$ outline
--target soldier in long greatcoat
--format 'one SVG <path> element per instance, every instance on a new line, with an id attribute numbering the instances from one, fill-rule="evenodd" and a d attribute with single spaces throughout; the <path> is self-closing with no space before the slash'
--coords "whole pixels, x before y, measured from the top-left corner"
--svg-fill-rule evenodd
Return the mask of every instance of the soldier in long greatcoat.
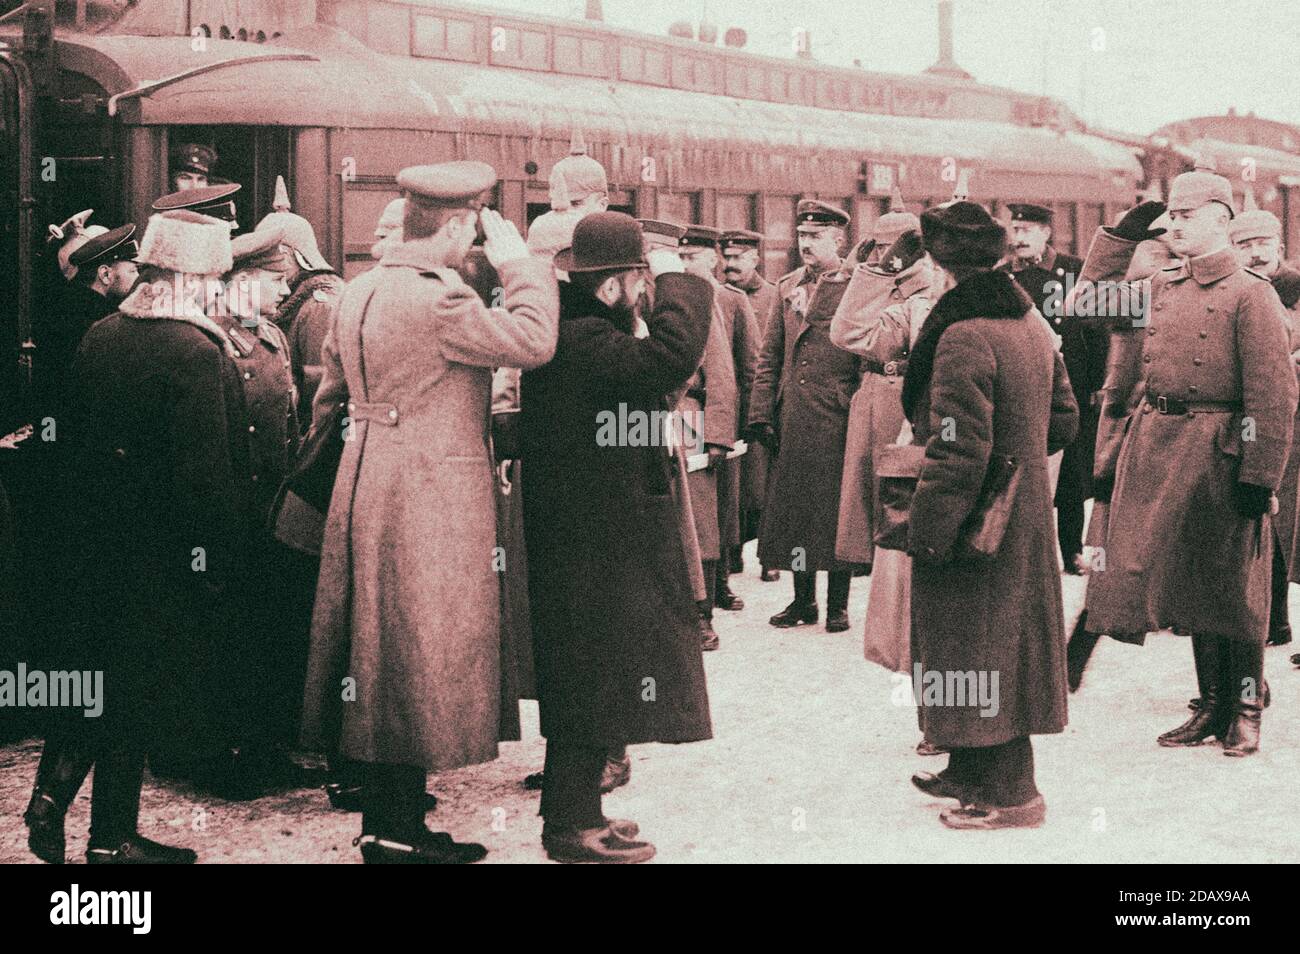
<path id="1" fill-rule="evenodd" d="M 492 367 L 532 368 L 550 359 L 555 345 L 557 307 L 554 274 L 546 263 L 530 255 L 514 227 L 482 206 L 481 194 L 497 181 L 493 168 L 479 162 L 455 162 L 402 170 L 397 183 L 407 192 L 403 240 L 347 288 L 324 350 L 325 371 L 313 411 L 318 424 L 334 411 L 342 387 L 347 393 L 345 443 L 325 530 L 307 679 L 303 731 L 305 743 L 367 765 L 361 854 L 369 862 L 465 862 L 480 859 L 486 850 L 423 828 L 425 773 L 489 761 L 497 755 L 500 704 L 500 590 L 493 557 L 497 543 L 489 433 Z M 486 233 L 485 253 L 502 278 L 502 307 L 489 309 L 455 271 L 473 243 L 477 221 Z"/>
<path id="2" fill-rule="evenodd" d="M 1091 574 L 1088 603 L 1089 629 L 1140 640 L 1146 632 L 1169 628 L 1192 636 L 1201 702 L 1189 721 L 1159 738 L 1165 746 L 1198 745 L 1213 737 L 1221 740 L 1226 754 L 1240 756 L 1257 751 L 1263 702 L 1263 647 L 1268 631 L 1273 539 L 1270 512 L 1291 445 L 1298 392 L 1283 308 L 1268 280 L 1240 268 L 1227 237 L 1233 210 L 1230 183 L 1213 173 L 1199 170 L 1175 178 L 1169 200 L 1169 246 L 1186 260 L 1157 274 L 1151 283 L 1149 316 L 1140 365 L 1141 382 L 1127 389 L 1142 397 L 1133 402 L 1113 474 L 1097 471 L 1096 478 L 1114 481 L 1105 544 L 1105 570 Z"/>
<path id="3" fill-rule="evenodd" d="M 805 264 L 779 281 L 777 311 L 769 323 L 750 404 L 749 435 L 776 452 L 776 463 L 770 480 L 759 543 L 761 563 L 794 571 L 794 601 L 769 620 L 774 627 L 789 627 L 818 621 L 815 588 L 816 571 L 828 571 L 827 632 L 839 632 L 848 629 L 847 604 L 852 567 L 836 560 L 836 532 L 850 402 L 859 379 L 858 358 L 832 345 L 828 326 L 849 281 L 839 257 L 849 216 L 840 208 L 815 200 L 805 200 L 798 205 L 798 241 Z"/>
<path id="4" fill-rule="evenodd" d="M 725 232 L 723 237 L 724 277 L 728 285 L 740 289 L 748 298 L 757 328 L 756 352 L 754 358 L 754 374 L 757 374 L 757 362 L 776 301 L 776 285 L 764 277 L 759 267 L 762 234 L 750 230 L 738 229 Z M 742 548 L 745 543 L 757 538 L 772 464 L 771 452 L 762 443 L 752 442 L 741 461 L 740 501 L 741 521 L 741 542 L 731 553 L 730 568 L 733 573 L 743 572 Z M 779 579 L 779 571 L 761 566 L 760 577 L 765 583 Z M 745 397 L 747 402 L 752 393 L 752 383 Z M 747 422 L 747 410 L 741 422 L 742 426 Z"/>

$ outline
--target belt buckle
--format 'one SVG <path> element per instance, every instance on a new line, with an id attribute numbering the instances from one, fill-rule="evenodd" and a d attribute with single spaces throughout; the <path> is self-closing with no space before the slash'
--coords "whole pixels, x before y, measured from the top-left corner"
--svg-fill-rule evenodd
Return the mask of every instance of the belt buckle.
<path id="1" fill-rule="evenodd" d="M 1161 394 L 1157 399 L 1156 404 L 1157 410 L 1162 414 L 1169 414 L 1167 397 Z"/>
<path id="2" fill-rule="evenodd" d="M 888 376 L 895 376 L 898 372 L 898 365 L 897 361 L 892 361 L 893 360 L 885 363 L 883 367 L 883 373 Z"/>

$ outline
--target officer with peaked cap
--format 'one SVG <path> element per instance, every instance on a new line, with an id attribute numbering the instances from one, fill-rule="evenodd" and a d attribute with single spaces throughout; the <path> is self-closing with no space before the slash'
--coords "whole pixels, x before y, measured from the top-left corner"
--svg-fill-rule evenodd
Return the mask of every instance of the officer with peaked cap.
<path id="1" fill-rule="evenodd" d="M 1107 355 L 1108 333 L 1061 314 L 1049 314 L 1047 301 L 1060 299 L 1062 289 L 1074 285 L 1069 276 L 1077 277 L 1083 262 L 1074 256 L 1059 252 L 1051 245 L 1053 212 L 1049 207 L 1028 203 L 1007 203 L 1010 214 L 1008 258 L 998 267 L 1009 272 L 1050 322 L 1061 339 L 1061 350 L 1080 411 L 1079 435 L 1063 452 L 1055 493 L 1058 537 L 1066 573 L 1081 573 L 1085 501 L 1091 494 L 1091 479 L 1099 411 L 1092 397 L 1103 384 Z"/>
<path id="2" fill-rule="evenodd" d="M 760 269 L 762 234 L 745 228 L 725 231 L 723 238 L 724 277 L 728 284 L 743 291 L 748 297 L 758 328 L 760 350 L 776 301 L 776 285 L 764 277 Z M 771 454 L 765 446 L 757 442 L 750 444 L 741 462 L 741 546 L 736 547 L 731 556 L 731 572 L 743 572 L 743 559 L 741 552 L 744 543 L 757 539 L 772 461 Z M 779 579 L 779 571 L 762 566 L 759 578 L 768 583 Z"/>
<path id="3" fill-rule="evenodd" d="M 1132 362 L 1138 379 L 1121 390 L 1144 396 L 1132 403 L 1114 471 L 1095 474 L 1104 491 L 1114 481 L 1104 550 L 1106 571 L 1091 575 L 1088 604 L 1089 629 L 1141 642 L 1145 633 L 1168 628 L 1190 636 L 1200 693 L 1191 719 L 1158 739 L 1164 746 L 1195 746 L 1217 738 L 1227 755 L 1242 756 L 1258 751 L 1264 695 L 1263 650 L 1268 630 L 1272 567 L 1271 512 L 1292 443 L 1297 388 L 1283 306 L 1266 279 L 1240 267 L 1228 237 L 1234 203 L 1227 179 L 1198 169 L 1176 177 L 1170 189 L 1168 244 L 1182 262 L 1157 272 L 1151 283 L 1141 362 Z"/>
<path id="4" fill-rule="evenodd" d="M 556 265 L 571 276 L 561 287 L 560 339 L 553 362 L 523 375 L 523 493 L 541 728 L 547 739 L 542 840 L 549 857 L 562 862 L 630 863 L 648 860 L 654 853 L 633 822 L 605 818 L 601 802 L 601 776 L 610 750 L 646 742 L 689 742 L 711 737 L 698 623 L 677 524 L 676 468 L 670 459 L 663 423 L 672 397 L 700 365 L 711 321 L 711 285 L 686 273 L 678 256 L 662 248 L 645 250 L 641 228 L 622 212 L 599 212 L 584 217 L 575 228 L 572 247 L 557 254 Z M 648 334 L 638 334 L 636 315 L 648 268 L 654 284 L 653 307 L 642 315 Z M 644 673 L 655 673 L 656 703 L 644 703 Z"/>
<path id="5" fill-rule="evenodd" d="M 818 200 L 802 200 L 796 210 L 798 246 L 804 265 L 777 281 L 777 306 L 767 330 L 750 403 L 748 435 L 774 450 L 776 459 L 765 504 L 759 539 L 759 557 L 764 566 L 792 569 L 794 580 L 794 601 L 769 621 L 780 628 L 818 622 L 815 583 L 817 570 L 828 571 L 827 630 L 834 633 L 848 629 L 847 603 L 853 568 L 838 561 L 835 555 L 840 490 L 848 422 L 848 398 L 859 382 L 858 358 L 832 345 L 828 326 L 848 283 L 840 258 L 849 217 L 841 208 Z"/>
<path id="6" fill-rule="evenodd" d="M 389 248 L 379 264 L 347 285 L 323 351 L 325 371 L 314 402 L 314 428 L 341 412 L 352 439 L 345 442 L 324 534 L 305 693 L 303 732 L 305 744 L 366 765 L 360 847 L 366 862 L 465 863 L 485 855 L 482 845 L 460 843 L 424 828 L 426 773 L 492 760 L 497 754 L 500 708 L 500 590 L 492 559 L 497 543 L 489 428 L 492 368 L 503 366 L 533 368 L 551 359 L 555 346 L 557 315 L 555 283 L 550 265 L 530 255 L 515 226 L 483 204 L 497 180 L 495 169 L 481 162 L 458 161 L 403 169 L 396 179 L 406 198 L 402 243 Z M 484 252 L 502 280 L 502 306 L 490 309 L 456 272 L 471 249 L 479 223 L 486 237 Z M 348 674 L 356 680 L 355 702 L 340 700 L 338 680 Z"/>
<path id="7" fill-rule="evenodd" d="M 1281 260 L 1281 224 L 1273 213 L 1256 208 L 1253 192 L 1247 189 L 1244 210 L 1234 218 L 1228 231 L 1242 266 L 1269 279 L 1282 302 L 1290 322 L 1291 344 L 1294 358 L 1300 359 L 1300 273 Z M 1296 534 L 1298 485 L 1300 481 L 1300 419 L 1298 419 L 1285 473 L 1277 492 L 1279 509 L 1273 520 L 1275 539 L 1268 645 L 1283 645 L 1291 641 L 1288 604 L 1288 582 L 1300 579 L 1294 552 Z"/>
<path id="8" fill-rule="evenodd" d="M 237 212 L 234 196 L 242 187 L 237 183 L 224 184 L 190 188 L 170 193 L 159 198 L 152 205 L 153 212 L 164 212 L 185 210 L 226 221 L 233 232 L 238 229 Z"/>
<path id="9" fill-rule="evenodd" d="M 272 319 L 288 340 L 295 385 L 298 392 L 299 425 L 304 428 L 309 427 L 311 404 L 322 373 L 321 350 L 335 309 L 342 295 L 344 281 L 320 253 L 311 223 L 301 216 L 290 211 L 290 203 L 283 178 L 278 175 L 273 210 L 258 223 L 257 231 L 271 228 L 280 229 L 286 253 L 284 257 L 284 276 L 290 290 Z"/>
<path id="10" fill-rule="evenodd" d="M 401 243 L 402 237 L 402 224 L 405 212 L 405 198 L 400 197 L 390 201 L 385 207 L 376 225 L 374 236 L 376 240 L 371 249 L 371 257 L 377 260 L 381 258 L 390 246 Z"/>
<path id="11" fill-rule="evenodd" d="M 209 187 L 212 169 L 216 164 L 218 157 L 216 150 L 207 145 L 192 143 L 183 143 L 172 146 L 169 152 L 170 183 L 174 192 Z"/>
<path id="12" fill-rule="evenodd" d="M 163 750 L 190 755 L 211 742 L 214 725 L 230 713 L 214 710 L 211 692 L 194 693 L 200 675 L 221 669 L 223 651 L 241 623 L 239 605 L 249 581 L 244 568 L 245 544 L 258 521 L 252 502 L 246 410 L 238 398 L 242 385 L 231 340 L 208 312 L 217 305 L 219 278 L 232 265 L 230 234 L 225 222 L 181 210 L 152 215 L 137 255 L 142 278 L 115 313 L 96 323 L 84 336 L 72 371 L 67 443 L 73 462 L 69 510 L 81 543 L 68 597 L 79 658 L 73 668 L 103 671 L 105 710 L 100 718 L 82 721 L 77 734 L 96 762 L 88 861 L 92 863 L 189 863 L 195 852 L 159 844 L 137 833 L 139 798 L 145 759 Z M 45 809 L 29 819 L 34 844 L 49 861 L 63 858 L 62 815 L 56 800 L 42 799 Z"/>

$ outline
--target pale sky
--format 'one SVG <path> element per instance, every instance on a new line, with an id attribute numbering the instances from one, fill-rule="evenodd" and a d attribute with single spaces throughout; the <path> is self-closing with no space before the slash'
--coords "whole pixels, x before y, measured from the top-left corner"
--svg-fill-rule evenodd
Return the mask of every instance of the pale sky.
<path id="1" fill-rule="evenodd" d="M 1229 107 L 1300 125 L 1300 0 L 956 0 L 955 50 L 957 62 L 978 81 L 1063 99 L 1085 122 L 1146 134 L 1168 122 L 1225 111 Z M 856 57 L 866 69 L 916 74 L 937 59 L 937 0 L 603 0 L 605 21 L 618 27 L 662 35 L 673 21 L 706 19 L 717 26 L 719 38 L 732 25 L 748 30 L 748 49 L 769 55 L 790 56 L 793 30 L 805 26 L 811 33 L 815 59 L 848 67 Z M 494 0 L 480 5 L 581 19 L 585 0 Z"/>

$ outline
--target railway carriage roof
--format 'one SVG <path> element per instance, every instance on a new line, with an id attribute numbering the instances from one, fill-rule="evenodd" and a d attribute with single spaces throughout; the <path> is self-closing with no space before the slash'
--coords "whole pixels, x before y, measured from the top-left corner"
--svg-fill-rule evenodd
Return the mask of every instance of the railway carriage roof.
<path id="1" fill-rule="evenodd" d="M 1130 148 L 1087 134 L 977 120 L 934 119 L 863 113 L 699 94 L 671 88 L 375 53 L 338 29 L 318 25 L 300 30 L 271 45 L 207 39 L 205 51 L 194 51 L 189 37 L 167 37 L 60 35 L 60 66 L 88 75 L 111 94 L 127 122 L 142 124 L 276 124 L 300 126 L 445 130 L 566 140 L 575 126 L 593 140 L 636 146 L 642 142 L 697 149 L 867 153 L 883 157 L 951 157 L 958 162 L 978 161 L 1030 173 L 1138 177 L 1141 171 Z M 141 93 L 150 83 L 197 69 L 206 70 Z"/>

